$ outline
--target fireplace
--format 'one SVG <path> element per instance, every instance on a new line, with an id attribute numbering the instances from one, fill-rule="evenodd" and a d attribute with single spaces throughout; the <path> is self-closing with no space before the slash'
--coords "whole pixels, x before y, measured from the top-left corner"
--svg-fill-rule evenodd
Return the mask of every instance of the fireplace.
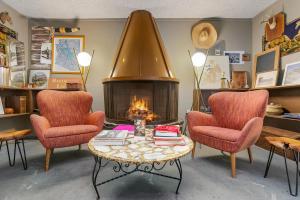
<path id="1" fill-rule="evenodd" d="M 178 120 L 178 87 L 179 81 L 175 78 L 170 69 L 170 65 L 159 33 L 155 22 L 150 12 L 143 10 L 139 10 L 131 13 L 128 19 L 123 32 L 121 40 L 114 63 L 113 69 L 109 77 L 103 80 L 104 90 L 105 112 L 107 121 L 115 123 L 130 123 L 132 120 L 130 116 L 130 108 L 134 100 L 143 102 L 147 107 L 147 113 L 154 118 L 148 117 L 148 124 L 151 120 L 151 124 L 164 123 L 170 123 Z"/>

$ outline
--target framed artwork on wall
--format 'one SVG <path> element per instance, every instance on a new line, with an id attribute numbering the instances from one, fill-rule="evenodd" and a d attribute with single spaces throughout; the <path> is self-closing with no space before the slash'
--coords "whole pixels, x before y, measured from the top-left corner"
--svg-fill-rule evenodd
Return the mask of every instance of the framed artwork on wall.
<path id="1" fill-rule="evenodd" d="M 283 79 L 282 84 L 283 85 L 296 85 L 300 84 L 300 62 L 294 62 L 296 63 L 291 63 L 286 65 Z"/>
<path id="2" fill-rule="evenodd" d="M 26 78 L 26 74 L 25 71 L 13 71 L 15 72 L 10 72 L 10 85 L 16 87 L 23 87 L 25 84 L 26 80 L 25 76 Z"/>
<path id="3" fill-rule="evenodd" d="M 278 71 L 268 71 L 270 72 L 265 72 L 257 74 L 256 85 L 255 83 L 255 88 L 268 87 L 276 86 L 278 75 Z"/>
<path id="4" fill-rule="evenodd" d="M 35 87 L 40 88 L 47 88 L 48 86 L 48 82 L 50 75 L 50 70 L 31 70 L 30 73 L 29 79 L 29 83 L 36 85 L 35 86 Z"/>
<path id="5" fill-rule="evenodd" d="M 74 54 L 74 48 L 76 52 L 77 53 L 81 52 L 84 50 L 85 44 L 85 37 L 83 36 L 54 36 L 52 40 L 52 60 L 51 73 L 68 74 L 79 74 L 80 70 L 78 69 L 76 57 Z"/>
<path id="6" fill-rule="evenodd" d="M 244 64 L 243 59 L 243 54 L 246 52 L 242 51 L 224 51 L 224 56 L 228 56 L 229 58 L 229 63 L 232 64 Z"/>

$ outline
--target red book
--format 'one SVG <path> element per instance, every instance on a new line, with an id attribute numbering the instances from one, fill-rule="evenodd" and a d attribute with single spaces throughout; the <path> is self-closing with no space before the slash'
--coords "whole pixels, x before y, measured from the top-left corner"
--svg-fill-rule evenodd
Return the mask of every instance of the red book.
<path id="1" fill-rule="evenodd" d="M 179 134 L 180 133 L 179 126 L 175 125 L 160 125 L 155 127 L 155 131 L 166 132 L 175 132 Z"/>

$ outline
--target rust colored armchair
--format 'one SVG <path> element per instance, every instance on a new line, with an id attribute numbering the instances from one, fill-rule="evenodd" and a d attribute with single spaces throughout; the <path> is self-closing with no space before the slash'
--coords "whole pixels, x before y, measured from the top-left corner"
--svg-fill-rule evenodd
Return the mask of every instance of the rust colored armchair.
<path id="1" fill-rule="evenodd" d="M 230 153 L 232 173 L 232 177 L 235 177 L 236 172 L 236 153 L 247 149 L 248 151 L 250 162 L 252 162 L 252 156 L 250 147 L 257 141 L 261 133 L 266 107 L 268 100 L 268 92 L 264 90 L 257 90 L 259 91 L 241 92 L 221 92 L 211 95 L 209 99 L 209 104 L 212 110 L 212 115 L 194 111 L 188 113 L 188 127 L 191 139 L 194 141 L 194 148 L 192 152 L 192 157 L 194 158 L 196 142 L 203 144 L 216 149 Z"/>
<path id="2" fill-rule="evenodd" d="M 54 148 L 68 147 L 70 146 L 79 145 L 86 143 L 99 132 L 101 131 L 104 123 L 105 113 L 98 111 L 99 112 L 90 113 L 90 111 L 93 99 L 89 93 L 81 91 L 72 92 L 68 92 L 49 90 L 45 90 L 38 93 L 37 98 L 37 102 L 41 115 L 32 114 L 30 118 L 36 134 L 38 138 L 46 150 L 45 171 L 49 170 L 49 161 Z"/>

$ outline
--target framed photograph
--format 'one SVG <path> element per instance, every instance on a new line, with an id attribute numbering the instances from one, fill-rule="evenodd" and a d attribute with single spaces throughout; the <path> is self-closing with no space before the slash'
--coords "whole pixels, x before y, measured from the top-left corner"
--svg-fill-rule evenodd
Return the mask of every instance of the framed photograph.
<path id="1" fill-rule="evenodd" d="M 51 73 L 68 74 L 79 74 L 80 70 L 78 69 L 76 57 L 74 54 L 74 48 L 77 54 L 78 53 L 84 50 L 85 44 L 85 37 L 83 36 L 54 36 L 52 40 L 52 60 Z"/>
<path id="2" fill-rule="evenodd" d="M 242 51 L 224 51 L 224 56 L 228 56 L 229 58 L 229 63 L 232 64 L 244 64 L 243 59 L 243 54 L 246 52 Z"/>
<path id="3" fill-rule="evenodd" d="M 260 52 L 255 55 L 252 68 L 252 83 L 255 83 L 256 81 L 257 74 L 260 73 L 272 71 L 279 71 L 280 50 L 279 48 L 280 47 L 276 47 L 266 51 Z"/>
<path id="4" fill-rule="evenodd" d="M 11 67 L 16 66 L 18 65 L 17 58 L 17 45 L 15 43 L 11 43 L 9 46 L 9 66 Z"/>
<path id="5" fill-rule="evenodd" d="M 47 43 L 42 43 L 41 47 L 40 62 L 42 64 L 49 64 L 49 65 L 51 64 L 51 60 L 52 50 L 51 43 L 49 42 Z"/>
<path id="6" fill-rule="evenodd" d="M 257 74 L 257 76 L 255 88 L 267 87 L 276 86 L 278 75 L 278 71 L 268 71 L 270 72 L 266 72 Z"/>
<path id="7" fill-rule="evenodd" d="M 47 88 L 48 86 L 48 82 L 50 75 L 50 70 L 31 70 L 30 73 L 29 79 L 29 83 L 34 84 L 36 88 Z"/>
<path id="8" fill-rule="evenodd" d="M 13 71 L 15 72 L 10 72 L 10 85 L 16 87 L 23 87 L 25 85 L 26 79 L 26 75 L 25 71 Z"/>
<path id="9" fill-rule="evenodd" d="M 286 65 L 283 79 L 282 84 L 283 85 L 295 85 L 300 84 L 300 62 L 294 62 L 296 63 L 291 63 Z"/>

